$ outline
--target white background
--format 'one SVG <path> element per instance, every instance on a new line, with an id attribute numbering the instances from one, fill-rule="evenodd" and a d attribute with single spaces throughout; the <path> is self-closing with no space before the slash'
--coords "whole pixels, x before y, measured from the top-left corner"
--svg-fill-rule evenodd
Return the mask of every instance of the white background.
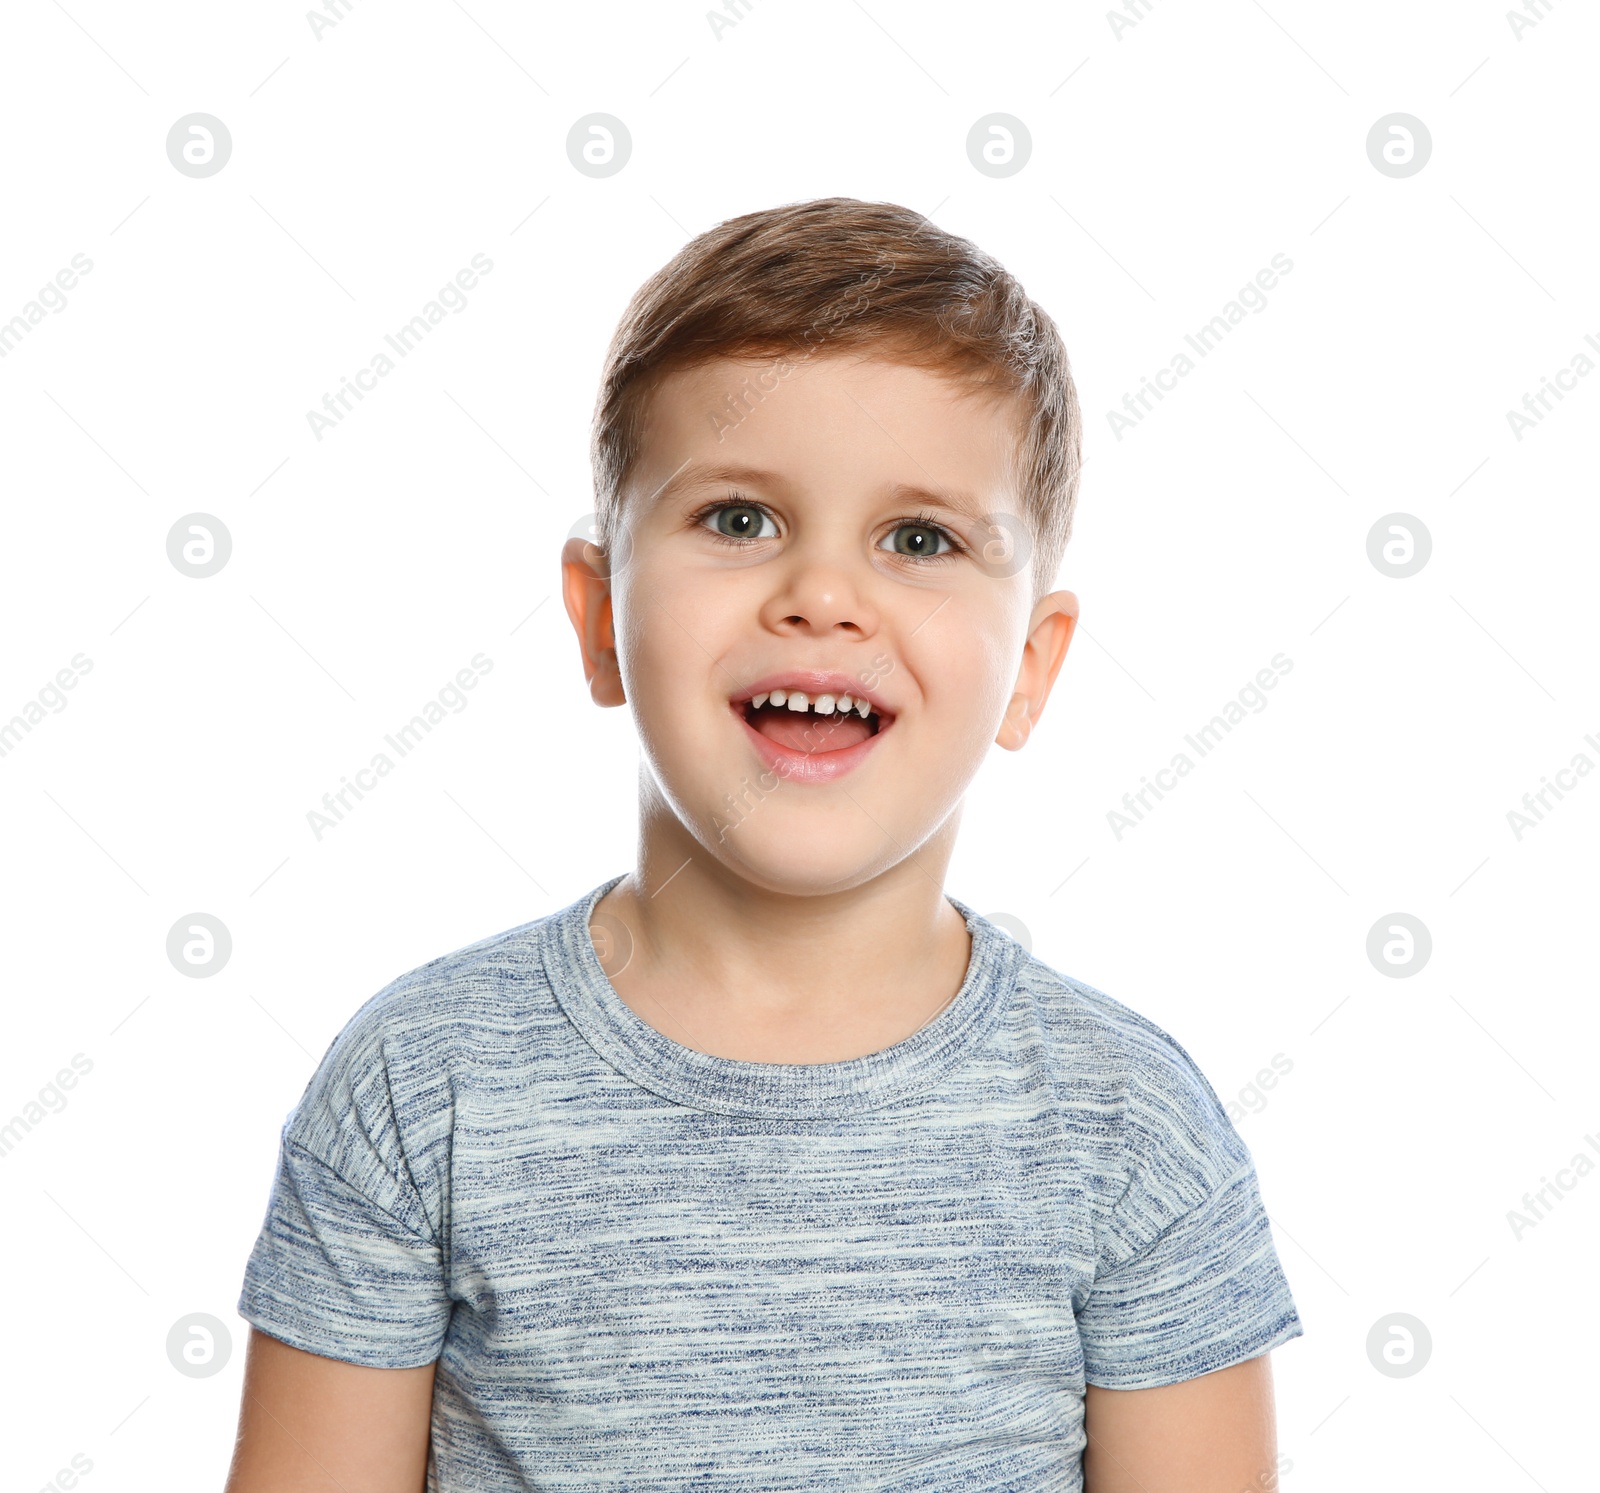
<path id="1" fill-rule="evenodd" d="M 94 269 L 1 359 L 0 721 L 23 709 L 80 652 L 93 668 L 0 762 L 7 993 L 0 1122 L 23 1109 L 80 1052 L 93 1069 L 0 1157 L 8 1328 L 5 1483 L 38 1490 L 81 1453 L 88 1489 L 217 1489 L 231 1448 L 245 1329 L 232 1307 L 268 1194 L 279 1127 L 328 1042 L 360 1002 L 415 964 L 558 908 L 632 864 L 636 744 L 626 712 L 592 708 L 556 586 L 558 546 L 593 507 L 585 446 L 603 347 L 631 291 L 693 235 L 730 215 L 835 194 L 909 204 L 998 256 L 1063 328 L 1086 416 L 1079 524 L 1058 580 L 1081 597 L 1083 620 L 1043 725 L 1020 756 L 996 751 L 970 794 L 949 891 L 1023 925 L 1037 954 L 1165 1025 L 1230 1101 L 1279 1053 L 1293 1068 L 1242 1122 L 1307 1334 L 1274 1354 L 1288 1490 L 1593 1488 L 1595 1176 L 1517 1238 L 1506 1215 L 1600 1133 L 1592 943 L 1599 780 L 1589 775 L 1518 840 L 1506 814 L 1600 735 L 1594 654 L 1596 376 L 1517 440 L 1505 415 L 1597 337 L 1593 9 L 1564 0 L 1518 35 L 1501 5 L 1159 0 L 1120 36 L 1096 6 L 938 10 L 900 0 L 752 7 L 719 39 L 698 5 L 565 6 L 360 0 L 318 39 L 297 6 L 21 0 L 5 8 L 0 322 L 81 252 Z M 469 701 L 319 842 L 305 817 L 479 651 L 494 662 Z M 480 251 L 494 262 L 468 301 L 319 443 L 305 416 Z M 1279 252 L 1295 266 L 1246 323 L 1120 442 L 1106 416 Z M 1294 669 L 1225 742 L 1120 840 L 1106 815 L 1280 651 Z M 624 119 L 634 143 L 626 169 L 597 181 L 568 164 L 567 130 L 596 110 Z M 225 169 L 197 180 L 168 164 L 167 130 L 196 110 L 224 120 L 234 145 Z M 233 557 L 209 580 L 181 575 L 165 554 L 173 522 L 199 510 L 227 524 Z M 234 952 L 213 978 L 185 978 L 165 956 L 168 929 L 195 911 L 223 920 Z M 1369 163 L 1368 128 L 1397 110 L 1424 120 L 1434 145 L 1422 172 L 1396 180 Z M 995 180 L 968 163 L 967 130 L 992 111 L 1022 119 L 1033 139 L 1025 169 Z M 230 1324 L 232 1358 L 209 1379 L 174 1372 L 165 1336 L 194 1311 Z M 1367 532 L 1394 511 L 1422 520 L 1434 550 L 1418 575 L 1394 580 L 1368 561 Z M 1421 919 L 1434 944 L 1424 969 L 1391 979 L 1366 957 L 1368 929 L 1395 911 Z M 1427 1324 L 1432 1358 L 1406 1379 L 1373 1368 L 1367 1334 L 1397 1311 Z"/>

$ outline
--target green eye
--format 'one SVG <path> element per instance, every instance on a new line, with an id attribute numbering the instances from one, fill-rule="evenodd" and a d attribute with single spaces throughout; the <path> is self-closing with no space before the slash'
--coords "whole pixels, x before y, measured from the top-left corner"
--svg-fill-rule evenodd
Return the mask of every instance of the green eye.
<path id="1" fill-rule="evenodd" d="M 694 525 L 708 531 L 717 544 L 752 544 L 759 539 L 778 539 L 778 525 L 774 524 L 771 533 L 762 534 L 762 519 L 774 517 L 760 504 L 745 499 L 732 501 L 710 502 L 693 517 Z"/>
<path id="2" fill-rule="evenodd" d="M 750 505 L 730 505 L 716 510 L 716 526 L 720 534 L 735 538 L 749 538 L 758 537 L 762 521 L 765 516 L 760 510 Z"/>
<path id="3" fill-rule="evenodd" d="M 915 558 L 931 557 L 954 548 L 946 531 L 937 525 L 924 522 L 908 522 L 896 526 L 889 536 L 891 547 L 895 553 Z M 942 544 L 946 546 L 944 551 L 938 547 Z"/>

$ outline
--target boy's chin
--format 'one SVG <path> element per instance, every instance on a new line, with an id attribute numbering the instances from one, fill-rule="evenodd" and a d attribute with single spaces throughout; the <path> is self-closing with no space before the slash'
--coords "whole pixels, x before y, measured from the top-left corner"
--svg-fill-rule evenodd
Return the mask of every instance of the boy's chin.
<path id="1" fill-rule="evenodd" d="M 795 896 L 815 896 L 852 890 L 888 870 L 895 860 L 883 835 L 833 833 L 822 826 L 804 827 L 790 835 L 766 826 L 761 834 L 752 826 L 747 826 L 748 833 L 729 832 L 719 841 L 711 837 L 712 849 L 728 870 L 751 885 L 771 893 Z"/>

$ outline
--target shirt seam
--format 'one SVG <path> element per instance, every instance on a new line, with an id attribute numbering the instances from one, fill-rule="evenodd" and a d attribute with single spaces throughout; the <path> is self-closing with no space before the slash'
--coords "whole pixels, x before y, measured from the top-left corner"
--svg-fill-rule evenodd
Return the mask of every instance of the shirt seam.
<path id="1" fill-rule="evenodd" d="M 351 1180 L 344 1172 L 291 1136 L 285 1133 L 282 1141 L 286 1152 L 293 1152 L 341 1182 L 361 1199 L 364 1204 L 388 1218 L 409 1235 L 432 1247 L 441 1248 L 441 1242 L 433 1230 L 430 1219 L 427 1231 L 423 1232 L 371 1197 L 367 1189 Z M 386 1169 L 384 1173 L 402 1194 L 408 1185 L 396 1180 Z M 419 1195 L 416 1200 L 419 1213 L 426 1219 L 427 1215 Z"/>

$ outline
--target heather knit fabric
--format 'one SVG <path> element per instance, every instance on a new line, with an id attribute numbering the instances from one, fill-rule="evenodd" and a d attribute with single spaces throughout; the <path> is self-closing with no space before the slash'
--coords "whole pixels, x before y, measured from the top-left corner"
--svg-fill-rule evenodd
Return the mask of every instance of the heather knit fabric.
<path id="1" fill-rule="evenodd" d="M 757 1493 L 867 1488 L 885 1493 L 1073 1493 L 1081 1488 L 1084 1384 L 1130 1389 L 1173 1383 L 1257 1356 L 1303 1332 L 1262 1208 L 1250 1154 L 1186 1050 L 1148 1019 L 1032 957 L 1011 936 L 952 897 L 974 940 L 959 994 L 925 1028 L 882 1052 L 835 1064 L 763 1064 L 702 1055 L 657 1032 L 622 1003 L 591 947 L 588 916 L 618 876 L 558 911 L 432 961 L 397 979 L 362 1006 L 334 1041 L 285 1126 L 271 1203 L 246 1271 L 239 1312 L 268 1335 L 319 1355 L 380 1368 L 437 1364 L 428 1488 L 443 1493 L 625 1489 Z"/>

